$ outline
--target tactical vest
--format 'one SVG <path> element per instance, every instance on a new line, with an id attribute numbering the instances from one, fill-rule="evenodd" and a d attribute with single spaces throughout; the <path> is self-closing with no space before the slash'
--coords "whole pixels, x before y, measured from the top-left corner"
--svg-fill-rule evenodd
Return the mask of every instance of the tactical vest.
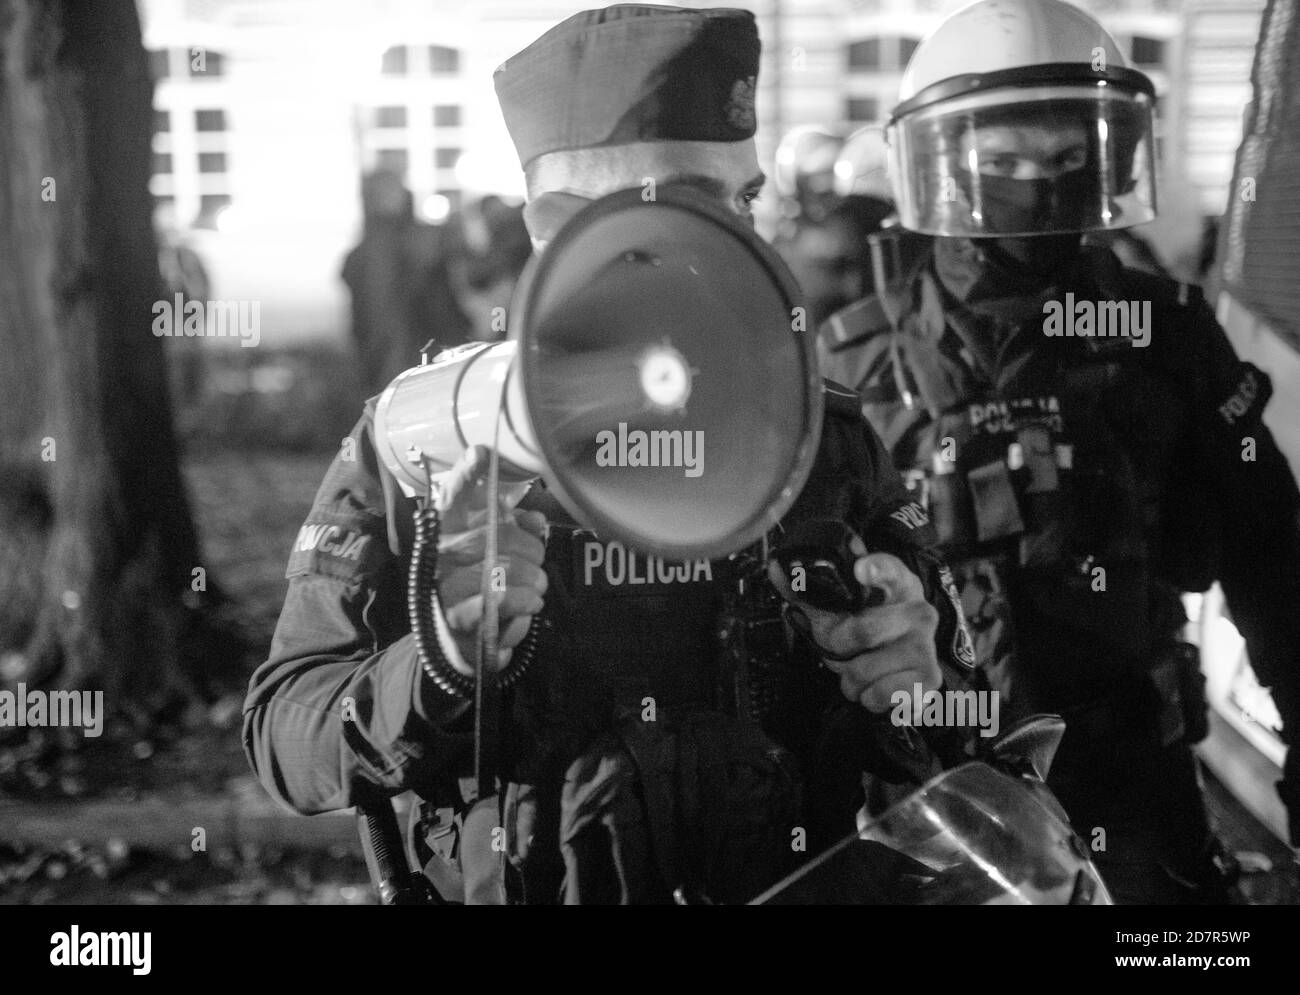
<path id="1" fill-rule="evenodd" d="M 544 512 L 552 526 L 545 561 L 550 580 L 543 617 L 548 624 L 534 664 L 520 686 L 519 707 L 529 712 L 529 727 L 572 728 L 577 736 L 595 734 L 627 715 L 649 711 L 671 715 L 703 710 L 720 712 L 762 729 L 796 754 L 810 750 L 812 719 L 828 694 L 838 697 L 837 678 L 819 666 L 818 654 L 796 637 L 783 615 L 784 602 L 767 579 L 767 550 L 779 542 L 783 526 L 808 516 L 843 520 L 863 534 L 870 501 L 853 469 L 870 465 L 868 453 L 859 450 L 860 412 L 855 394 L 832 395 L 828 386 L 826 415 L 817 466 L 795 505 L 763 541 L 724 559 L 671 563 L 640 553 L 578 526 L 549 492 L 535 488 L 522 504 Z M 885 543 L 896 548 L 906 545 L 909 529 L 887 520 L 873 529 L 898 529 Z"/>
<path id="2" fill-rule="evenodd" d="M 1194 523 L 1197 511 L 1178 506 L 1176 448 L 1187 423 L 1187 400 L 1180 386 L 1126 337 L 1047 337 L 1042 314 L 1030 314 L 1014 335 L 1034 337 L 1017 359 L 994 371 L 982 370 L 960 335 L 961 323 L 979 320 L 950 301 L 930 267 L 921 264 L 900 294 L 896 329 L 865 312 L 839 316 L 828 331 L 848 339 L 869 329 L 855 356 L 841 360 L 867 382 L 859 387 L 868 419 L 880 432 L 919 503 L 927 508 L 958 584 L 979 659 L 1012 715 L 1046 709 L 1069 716 L 1125 699 L 1133 724 L 1147 725 L 1163 706 L 1150 691 L 1150 672 L 1168 651 L 1184 618 L 1177 588 L 1203 589 L 1207 563 L 1175 562 L 1162 538 L 1172 519 Z M 1174 335 L 1200 300 L 1194 289 L 1146 281 L 1140 287 L 1107 256 L 1089 254 L 1076 301 L 1149 301 L 1152 338 Z M 841 367 L 826 371 L 845 378 Z"/>
<path id="3" fill-rule="evenodd" d="M 604 798 L 604 780 L 574 787 L 575 761 L 606 749 L 591 771 L 626 762 L 625 746 L 642 772 L 638 791 L 650 793 L 672 783 L 681 795 L 672 811 L 647 796 L 650 813 L 726 828 L 719 852 L 756 865 L 683 874 L 745 886 L 751 878 L 782 870 L 772 855 L 791 858 L 789 819 L 771 813 L 796 809 L 811 853 L 850 832 L 865 767 L 895 783 L 919 784 L 936 772 L 941 757 L 916 731 L 869 719 L 866 710 L 842 697 L 837 676 L 822 666 L 812 646 L 796 636 L 783 615 L 783 601 L 766 578 L 766 544 L 778 542 L 781 526 L 756 545 L 725 559 L 669 564 L 581 528 L 540 484 L 519 505 L 545 513 L 550 526 L 545 565 L 550 582 L 533 662 L 507 696 L 499 746 L 501 779 L 508 784 L 503 813 L 487 812 L 491 826 L 505 824 L 508 852 L 515 854 L 514 813 L 528 807 L 534 844 L 520 872 L 507 871 L 505 888 L 509 900 L 552 902 L 561 882 L 586 894 L 578 869 L 565 865 L 581 847 L 563 836 L 565 798 L 576 789 Z M 782 525 L 806 516 L 837 519 L 902 558 L 927 555 L 912 520 L 889 512 L 914 511 L 901 488 L 885 502 L 867 486 L 862 473 L 879 468 L 880 453 L 869 453 L 856 394 L 826 387 L 826 415 L 816 468 Z M 428 873 L 443 894 L 499 893 L 492 854 L 464 855 L 459 840 L 489 837 L 461 831 L 465 783 L 423 785 L 408 857 Z M 409 503 L 388 490 L 389 545 L 403 561 L 410 546 Z M 677 831 L 652 826 L 660 859 L 671 855 L 663 842 Z M 957 633 L 941 627 L 940 638 L 957 643 Z M 471 884 L 475 868 L 488 868 L 483 879 Z"/>

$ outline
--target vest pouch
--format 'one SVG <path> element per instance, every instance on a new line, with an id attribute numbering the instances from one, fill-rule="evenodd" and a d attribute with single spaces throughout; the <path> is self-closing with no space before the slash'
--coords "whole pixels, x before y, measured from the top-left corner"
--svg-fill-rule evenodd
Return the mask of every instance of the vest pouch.
<path id="1" fill-rule="evenodd" d="M 945 550 L 968 548 L 976 542 L 975 524 L 971 509 L 970 498 L 964 475 L 957 471 L 941 474 L 930 474 L 926 476 L 928 510 L 940 544 Z"/>
<path id="2" fill-rule="evenodd" d="M 1019 566 L 1028 568 L 1049 567 L 1063 563 L 1070 558 L 1073 531 L 1067 518 L 1069 510 L 1059 494 L 1024 495 L 1024 508 L 1031 527 L 1019 540 Z"/>
<path id="3" fill-rule="evenodd" d="M 1028 495 L 1052 493 L 1057 491 L 1059 486 L 1058 457 L 1050 429 L 1043 425 L 1032 424 L 1023 426 L 1018 430 L 1016 445 L 1024 475 L 1023 492 Z"/>
<path id="4" fill-rule="evenodd" d="M 566 868 L 564 904 L 738 904 L 751 899 L 793 870 L 800 857 L 791 847 L 792 831 L 802 825 L 799 774 L 793 758 L 757 730 L 721 713 L 699 712 L 652 722 L 631 718 L 600 738 L 567 771 L 562 795 L 559 836 Z"/>
<path id="5" fill-rule="evenodd" d="M 999 459 L 970 470 L 967 477 L 970 488 L 977 540 L 982 543 L 1008 538 L 1024 532 L 1025 528 L 1010 471 L 1005 460 Z"/>

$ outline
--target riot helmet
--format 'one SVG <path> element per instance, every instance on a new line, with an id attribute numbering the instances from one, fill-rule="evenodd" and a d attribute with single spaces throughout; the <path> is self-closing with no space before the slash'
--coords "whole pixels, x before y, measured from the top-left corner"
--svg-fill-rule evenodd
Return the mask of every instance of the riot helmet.
<path id="1" fill-rule="evenodd" d="M 980 0 L 954 13 L 918 46 L 902 78 L 899 101 L 886 128 L 890 179 L 903 228 L 927 234 L 978 238 L 1072 233 L 1126 228 L 1153 220 L 1156 211 L 1153 136 L 1154 87 L 1147 76 L 1129 67 L 1114 40 L 1091 16 L 1061 0 Z"/>
<path id="2" fill-rule="evenodd" d="M 869 197 L 887 203 L 893 202 L 886 167 L 886 146 L 883 128 L 878 125 L 868 125 L 855 130 L 843 142 L 834 165 L 834 189 L 840 197 L 856 196 Z"/>
<path id="3" fill-rule="evenodd" d="M 835 167 L 844 137 L 827 129 L 809 125 L 797 127 L 786 133 L 778 145 L 775 155 L 774 183 L 788 216 L 804 218 L 816 222 L 821 221 L 839 200 L 835 188 Z"/>

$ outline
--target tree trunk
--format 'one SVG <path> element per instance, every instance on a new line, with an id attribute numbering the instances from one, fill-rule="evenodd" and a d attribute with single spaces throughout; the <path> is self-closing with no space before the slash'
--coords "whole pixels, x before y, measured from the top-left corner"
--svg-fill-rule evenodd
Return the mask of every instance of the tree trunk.
<path id="1" fill-rule="evenodd" d="M 162 340 L 152 335 L 152 305 L 163 297 L 148 185 L 151 166 L 152 84 L 134 0 L 0 0 L 0 682 L 105 691 L 105 710 L 144 718 L 192 690 L 182 662 L 199 553 L 172 428 Z"/>

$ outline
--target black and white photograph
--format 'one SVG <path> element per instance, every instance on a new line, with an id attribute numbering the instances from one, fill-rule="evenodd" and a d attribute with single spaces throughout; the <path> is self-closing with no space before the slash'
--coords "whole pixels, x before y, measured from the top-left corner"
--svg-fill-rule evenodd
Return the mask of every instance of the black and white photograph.
<path id="1" fill-rule="evenodd" d="M 1295 0 L 751 0 L 590 6 L 550 0 L 0 0 L 0 899 L 28 929 L 5 962 L 166 979 L 204 905 L 1112 906 L 1078 944 L 1098 969 L 1268 970 L 1272 918 L 1244 907 L 1300 905 L 1300 174 L 1300 7 Z M 981 912 L 872 920 L 874 943 L 940 929 L 990 941 L 1005 929 Z M 389 928 L 346 911 L 319 928 L 322 947 Z M 205 939 L 304 928 L 290 912 L 258 927 L 240 911 Z"/>

